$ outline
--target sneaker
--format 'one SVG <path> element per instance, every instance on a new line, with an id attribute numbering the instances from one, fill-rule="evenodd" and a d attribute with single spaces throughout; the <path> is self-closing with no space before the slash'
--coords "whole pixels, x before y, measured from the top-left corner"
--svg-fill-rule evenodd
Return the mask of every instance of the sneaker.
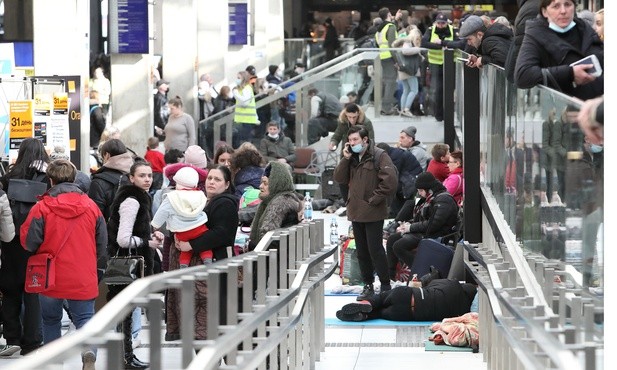
<path id="1" fill-rule="evenodd" d="M 354 315 L 358 313 L 362 313 L 367 314 L 371 312 L 372 310 L 372 306 L 370 302 L 365 300 L 354 303 L 350 303 L 343 306 L 341 310 L 343 314 L 350 315 Z"/>
<path id="2" fill-rule="evenodd" d="M 428 286 L 430 282 L 436 279 L 440 279 L 440 273 L 437 268 L 431 265 L 430 268 L 430 272 L 424 275 L 420 278 L 423 287 L 424 287 Z"/>
<path id="3" fill-rule="evenodd" d="M 5 345 L 0 347 L 0 356 L 7 357 L 11 356 L 21 350 L 20 346 L 16 345 Z"/>
<path id="4" fill-rule="evenodd" d="M 358 322 L 367 320 L 368 316 L 364 313 L 360 312 L 353 314 L 346 314 L 341 310 L 340 310 L 336 312 L 336 316 L 339 320 L 343 321 L 347 321 Z"/>
<path id="5" fill-rule="evenodd" d="M 92 351 L 87 351 L 82 354 L 82 370 L 95 370 L 96 354 Z"/>
<path id="6" fill-rule="evenodd" d="M 182 269 L 190 267 L 186 264 L 180 264 L 179 268 Z"/>
<path id="7" fill-rule="evenodd" d="M 365 285 L 361 294 L 357 296 L 357 301 L 362 301 L 367 299 L 371 297 L 375 294 L 374 289 L 372 284 L 368 285 Z"/>

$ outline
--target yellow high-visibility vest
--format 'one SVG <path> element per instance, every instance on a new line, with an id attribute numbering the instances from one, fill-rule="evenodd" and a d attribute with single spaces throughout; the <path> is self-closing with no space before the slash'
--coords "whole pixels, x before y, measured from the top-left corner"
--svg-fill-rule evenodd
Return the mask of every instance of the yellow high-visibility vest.
<path id="1" fill-rule="evenodd" d="M 235 109 L 234 122 L 239 123 L 255 124 L 259 124 L 259 122 L 256 110 L 256 104 L 253 92 L 253 87 L 248 83 L 242 90 L 243 94 L 241 95 L 245 95 L 246 91 L 250 91 L 252 97 L 250 102 L 247 106 L 243 107 L 237 104 L 236 103 Z"/>
<path id="2" fill-rule="evenodd" d="M 443 61 L 444 55 L 443 49 L 428 49 L 428 60 L 430 64 L 443 65 Z M 433 43 L 437 41 L 439 37 L 435 32 L 436 26 L 432 27 L 430 42 Z M 447 25 L 450 31 L 450 35 L 443 40 L 452 41 L 453 39 L 453 28 L 451 25 Z"/>
<path id="3" fill-rule="evenodd" d="M 387 38 L 387 32 L 389 27 L 394 27 L 394 24 L 390 23 L 383 27 L 381 31 L 375 34 L 376 41 L 380 49 L 386 49 L 390 48 Z M 381 51 L 379 55 L 381 60 L 387 59 L 392 57 L 391 53 L 388 49 L 384 51 Z M 395 38 L 398 37 L 396 29 L 395 30 Z"/>

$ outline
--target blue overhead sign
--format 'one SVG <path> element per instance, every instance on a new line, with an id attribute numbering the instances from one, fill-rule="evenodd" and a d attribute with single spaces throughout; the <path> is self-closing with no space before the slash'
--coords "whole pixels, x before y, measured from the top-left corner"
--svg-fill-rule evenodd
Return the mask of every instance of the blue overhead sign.
<path id="1" fill-rule="evenodd" d="M 117 0 L 117 15 L 118 53 L 149 54 L 148 16 L 148 0 Z"/>
<path id="2" fill-rule="evenodd" d="M 229 45 L 247 45 L 248 21 L 248 12 L 246 3 L 228 3 L 229 15 Z"/>

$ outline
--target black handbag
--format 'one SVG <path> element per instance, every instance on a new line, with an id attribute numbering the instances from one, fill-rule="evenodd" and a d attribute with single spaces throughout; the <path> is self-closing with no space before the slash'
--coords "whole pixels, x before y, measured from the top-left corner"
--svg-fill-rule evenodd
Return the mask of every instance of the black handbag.
<path id="1" fill-rule="evenodd" d="M 135 255 L 131 254 L 131 248 L 129 248 L 129 256 L 118 256 L 119 248 L 115 256 L 114 256 L 109 259 L 107 267 L 103 275 L 103 282 L 108 285 L 128 285 L 137 279 L 144 276 L 144 269 L 145 261 L 143 256 Z"/>

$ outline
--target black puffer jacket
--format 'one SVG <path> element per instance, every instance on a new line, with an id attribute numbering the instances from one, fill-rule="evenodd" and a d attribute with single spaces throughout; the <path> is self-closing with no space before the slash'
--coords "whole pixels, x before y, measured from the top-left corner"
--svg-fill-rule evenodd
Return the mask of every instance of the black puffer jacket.
<path id="1" fill-rule="evenodd" d="M 133 226 L 132 235 L 141 238 L 143 242 L 136 249 L 136 254 L 144 257 L 144 275 L 148 276 L 153 274 L 153 264 L 154 254 L 153 249 L 149 247 L 149 242 L 151 235 L 151 228 L 150 223 L 152 218 L 151 211 L 151 199 L 149 194 L 136 186 L 131 184 L 122 186 L 118 189 L 116 198 L 110 208 L 110 218 L 107 225 L 108 231 L 108 250 L 109 256 L 113 256 L 117 254 L 122 256 L 130 253 L 128 248 L 121 248 L 117 242 L 117 238 L 120 222 L 120 205 L 128 198 L 134 198 L 139 202 L 140 206 Z"/>
<path id="2" fill-rule="evenodd" d="M 88 191 L 88 195 L 97 205 L 101 211 L 105 219 L 108 220 L 110 216 L 110 208 L 117 190 L 119 186 L 129 184 L 128 174 L 133 161 L 131 154 L 127 151 L 126 153 L 110 157 L 106 163 L 95 173 L 91 176 L 92 180 Z"/>
<path id="3" fill-rule="evenodd" d="M 426 238 L 434 238 L 450 234 L 457 223 L 459 207 L 453 197 L 447 191 L 441 183 L 437 183 L 433 188 L 430 196 L 424 200 L 421 200 L 417 207 L 418 210 L 414 216 L 414 219 L 410 226 L 409 233 L 420 234 Z"/>
<path id="4" fill-rule="evenodd" d="M 511 29 L 500 23 L 495 23 L 489 27 L 483 37 L 480 49 L 480 53 L 482 58 L 482 64 L 486 65 L 490 63 L 504 67 L 508 53 L 511 45 L 513 34 Z"/>
<path id="5" fill-rule="evenodd" d="M 548 87 L 559 90 L 566 94 L 584 100 L 597 97 L 604 94 L 604 75 L 587 84 L 574 87 L 573 69 L 568 65 L 594 53 L 598 58 L 604 70 L 603 44 L 596 32 L 584 21 L 574 17 L 576 26 L 566 33 L 560 34 L 548 28 L 548 21 L 539 15 L 535 20 L 528 21 L 525 35 L 517 61 L 514 75 L 516 84 L 520 88 L 530 88 L 543 83 L 542 69 L 546 68 L 559 86 L 547 81 Z M 581 47 L 576 47 L 572 44 L 580 43 Z"/>
<path id="6" fill-rule="evenodd" d="M 220 260 L 227 257 L 227 252 L 226 247 L 231 246 L 234 244 L 238 222 L 238 198 L 233 194 L 225 192 L 210 198 L 204 210 L 208 216 L 208 221 L 205 223 L 209 230 L 189 242 L 195 253 L 200 253 L 207 250 L 212 250 L 215 260 Z"/>

